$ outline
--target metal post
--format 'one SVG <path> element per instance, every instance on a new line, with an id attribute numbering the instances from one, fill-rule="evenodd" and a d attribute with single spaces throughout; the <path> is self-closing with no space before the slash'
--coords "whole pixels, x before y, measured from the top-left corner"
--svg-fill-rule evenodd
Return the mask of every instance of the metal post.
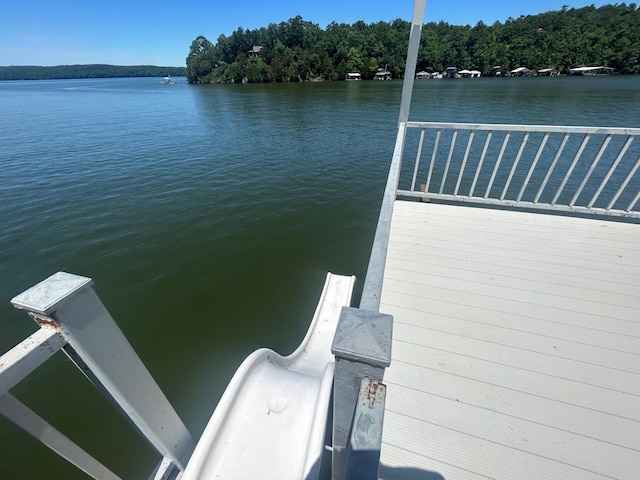
<path id="1" fill-rule="evenodd" d="M 331 352 L 336 356 L 336 363 L 334 379 L 332 480 L 344 480 L 347 459 L 349 452 L 347 447 L 350 439 L 354 416 L 362 379 L 365 377 L 378 382 L 382 381 L 385 368 L 390 365 L 391 358 L 392 316 L 350 307 L 343 307 L 337 327 Z"/>
<path id="2" fill-rule="evenodd" d="M 415 0 L 407 55 L 400 110 L 398 124 L 408 121 L 410 107 L 414 81 L 419 47 L 426 0 Z"/>
<path id="3" fill-rule="evenodd" d="M 180 469 L 184 469 L 194 446 L 194 441 L 181 420 L 91 287 L 92 279 L 63 272 L 59 272 L 14 298 L 11 303 L 17 308 L 26 309 L 39 325 L 55 325 L 68 343 L 64 350 L 81 369 L 126 415 L 158 452 L 172 460 Z"/>
<path id="4" fill-rule="evenodd" d="M 378 479 L 381 444 L 386 394 L 386 385 L 368 378 L 363 378 L 361 384 L 354 415 L 352 434 L 350 440 L 345 476 L 345 480 L 369 480 Z"/>

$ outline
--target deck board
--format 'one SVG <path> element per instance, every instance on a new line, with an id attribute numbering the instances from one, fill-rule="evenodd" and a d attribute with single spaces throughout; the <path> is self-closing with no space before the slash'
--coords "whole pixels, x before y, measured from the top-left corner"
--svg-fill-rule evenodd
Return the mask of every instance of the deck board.
<path id="1" fill-rule="evenodd" d="M 590 219 L 402 201 L 395 201 L 386 263 L 380 311 L 394 315 L 392 362 L 384 377 L 388 387 L 381 459 L 381 478 L 429 478 L 450 480 L 472 478 L 605 478 L 636 479 L 640 468 L 640 225 Z"/>

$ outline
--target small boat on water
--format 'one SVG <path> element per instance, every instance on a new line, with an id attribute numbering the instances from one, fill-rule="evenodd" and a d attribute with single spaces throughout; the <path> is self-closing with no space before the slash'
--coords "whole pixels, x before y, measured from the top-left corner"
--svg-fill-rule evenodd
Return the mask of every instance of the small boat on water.
<path id="1" fill-rule="evenodd" d="M 375 75 L 374 76 L 374 80 L 392 80 L 392 76 L 391 72 L 387 70 L 386 65 L 384 69 L 378 69 Z"/>
<path id="2" fill-rule="evenodd" d="M 174 84 L 176 83 L 172 80 L 171 75 L 166 75 L 168 76 L 165 76 L 162 82 L 162 84 Z"/>
<path id="3" fill-rule="evenodd" d="M 345 80 L 348 81 L 359 81 L 363 78 L 361 78 L 361 74 L 356 72 L 352 72 L 354 73 L 347 73 Z"/>

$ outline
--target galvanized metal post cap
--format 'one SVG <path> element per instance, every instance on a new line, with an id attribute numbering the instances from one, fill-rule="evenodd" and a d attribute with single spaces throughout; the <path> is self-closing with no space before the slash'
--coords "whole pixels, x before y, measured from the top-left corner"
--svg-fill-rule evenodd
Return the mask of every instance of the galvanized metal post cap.
<path id="1" fill-rule="evenodd" d="M 64 272 L 58 272 L 13 298 L 11 301 L 15 308 L 22 309 L 44 315 L 48 315 L 77 293 L 92 285 L 94 281 L 90 278 Z"/>
<path id="2" fill-rule="evenodd" d="M 391 345 L 393 316 L 351 307 L 343 307 L 332 346 L 332 353 L 341 358 L 367 363 L 371 365 L 385 367 L 389 366 L 391 361 Z"/>

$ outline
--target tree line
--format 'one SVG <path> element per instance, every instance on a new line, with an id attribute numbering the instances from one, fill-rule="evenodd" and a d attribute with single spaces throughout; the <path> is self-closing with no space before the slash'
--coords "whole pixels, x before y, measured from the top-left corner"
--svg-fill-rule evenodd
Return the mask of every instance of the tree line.
<path id="1" fill-rule="evenodd" d="M 498 65 L 507 70 L 523 66 L 533 70 L 552 68 L 562 71 L 573 67 L 595 65 L 612 67 L 619 73 L 640 74 L 640 10 L 634 2 L 599 7 L 567 8 L 535 15 L 525 15 L 489 25 L 479 22 L 474 27 L 431 22 L 424 25 L 418 57 L 418 70 L 442 71 L 448 66 L 479 70 L 485 75 Z M 220 35 L 215 43 L 200 35 L 191 44 L 186 61 L 186 76 L 189 83 L 284 82 L 344 79 L 348 72 L 360 72 L 364 78 L 372 78 L 378 69 L 387 68 L 396 77 L 403 74 L 411 22 L 399 19 L 368 24 L 362 21 L 349 24 L 332 22 L 324 29 L 298 16 L 287 21 L 252 30 L 246 30 L 240 27 L 230 35 Z"/>
<path id="2" fill-rule="evenodd" d="M 8 66 L 0 67 L 0 80 L 37 80 L 60 79 L 97 78 L 132 77 L 157 77 L 169 75 L 176 76 L 184 76 L 186 71 L 185 67 L 167 67 L 146 65 L 130 66 L 120 66 L 100 64 L 89 64 L 83 65 L 39 66 Z"/>

